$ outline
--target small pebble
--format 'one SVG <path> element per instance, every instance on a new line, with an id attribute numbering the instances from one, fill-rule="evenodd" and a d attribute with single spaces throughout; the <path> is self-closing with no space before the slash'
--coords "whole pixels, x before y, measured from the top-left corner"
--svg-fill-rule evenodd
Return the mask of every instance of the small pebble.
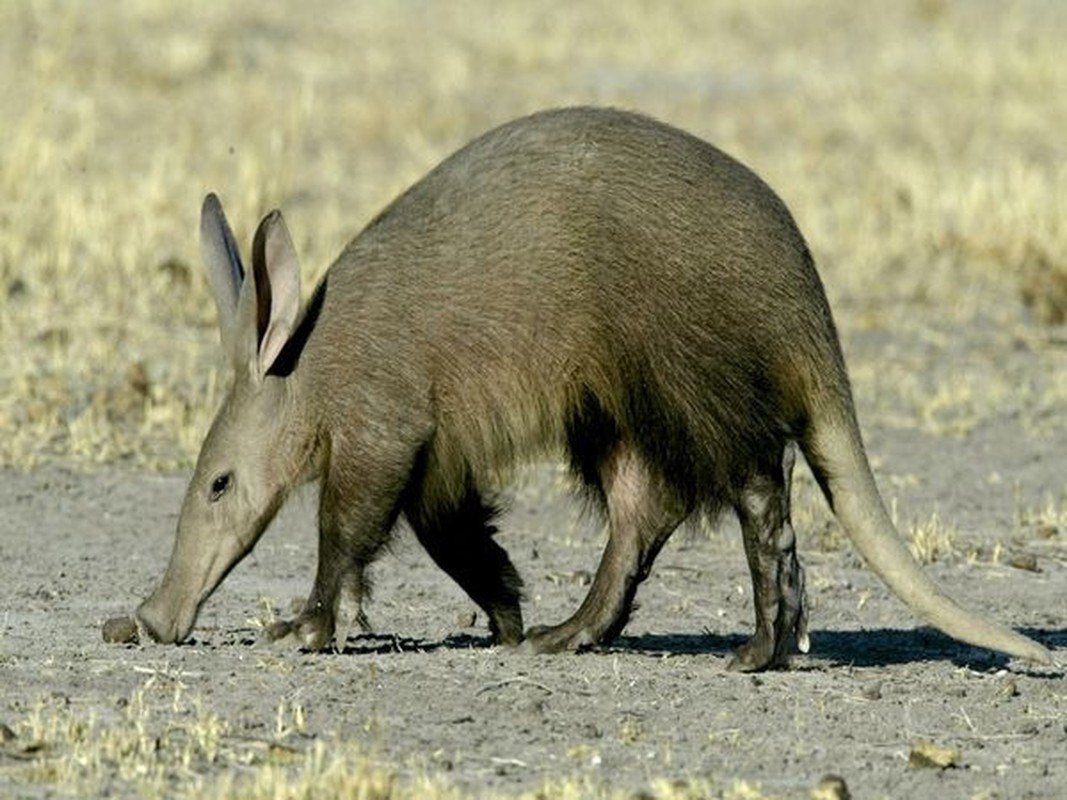
<path id="1" fill-rule="evenodd" d="M 843 778 L 836 775 L 830 774 L 825 776 L 810 790 L 809 795 L 810 800 L 851 800 L 851 794 Z"/>
<path id="2" fill-rule="evenodd" d="M 960 749 L 938 745 L 929 741 L 921 740 L 913 743 L 909 758 L 909 766 L 916 768 L 932 768 L 945 769 L 958 766 L 961 756 Z"/>
<path id="3" fill-rule="evenodd" d="M 866 700 L 875 701 L 882 699 L 882 684 L 878 682 L 864 687 L 861 692 L 861 696 Z"/>
<path id="4" fill-rule="evenodd" d="M 125 616 L 109 619 L 104 623 L 102 633 L 105 642 L 119 644 L 135 644 L 139 641 L 137 624 L 131 617 Z"/>
<path id="5" fill-rule="evenodd" d="M 1031 572 L 1039 572 L 1041 571 L 1038 565 L 1036 556 L 1028 553 L 1023 553 L 1013 556 L 1009 564 L 1014 568 Z"/>
<path id="6" fill-rule="evenodd" d="M 1014 677 L 1006 677 L 998 681 L 996 688 L 996 694 L 1003 698 L 1011 698 L 1016 697 L 1020 694 L 1017 682 Z"/>

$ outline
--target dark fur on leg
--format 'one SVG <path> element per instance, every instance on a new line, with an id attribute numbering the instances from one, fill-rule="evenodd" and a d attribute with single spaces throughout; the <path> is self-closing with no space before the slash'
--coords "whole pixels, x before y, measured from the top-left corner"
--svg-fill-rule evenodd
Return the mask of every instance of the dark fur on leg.
<path id="1" fill-rule="evenodd" d="M 518 644 L 522 638 L 521 592 L 522 580 L 506 552 L 493 538 L 498 528 L 492 523 L 499 510 L 491 503 L 486 501 L 472 485 L 468 485 L 466 491 L 458 501 L 433 505 L 422 502 L 409 505 L 406 515 L 420 542 L 438 566 L 451 576 L 488 615 L 489 627 L 495 641 L 502 644 Z"/>
<path id="2" fill-rule="evenodd" d="M 790 521 L 790 494 L 792 470 L 795 462 L 795 447 L 788 445 L 778 463 L 768 463 L 761 472 L 752 475 L 741 488 L 736 504 L 753 585 L 756 617 L 756 631 L 752 638 L 735 653 L 728 666 L 734 671 L 751 671 L 787 666 L 790 654 L 798 647 L 803 651 L 807 651 L 807 620 L 804 572 L 796 552 L 796 538 Z"/>

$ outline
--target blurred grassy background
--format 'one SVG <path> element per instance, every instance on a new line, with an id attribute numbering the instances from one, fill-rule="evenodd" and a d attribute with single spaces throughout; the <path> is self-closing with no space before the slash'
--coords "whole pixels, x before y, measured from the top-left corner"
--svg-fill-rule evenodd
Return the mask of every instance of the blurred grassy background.
<path id="1" fill-rule="evenodd" d="M 343 245 L 377 210 L 449 152 L 492 125 L 538 108 L 577 103 L 611 104 L 646 111 L 714 142 L 753 166 L 787 200 L 815 252 L 844 336 L 865 423 L 922 427 L 934 434 L 959 433 L 991 414 L 1018 416 L 1030 431 L 1062 430 L 1067 395 L 1063 327 L 1067 289 L 1067 64 L 1067 7 L 1055 1 L 928 0 L 872 5 L 840 0 L 651 3 L 640 0 L 525 3 L 305 0 L 298 5 L 251 2 L 7 0 L 0 9 L 0 463 L 24 469 L 45 461 L 174 469 L 189 465 L 227 381 L 195 239 L 199 204 L 207 189 L 221 193 L 243 247 L 263 212 L 283 207 L 303 260 L 306 293 Z M 1021 350 L 1028 358 L 1017 371 L 1000 366 Z"/>

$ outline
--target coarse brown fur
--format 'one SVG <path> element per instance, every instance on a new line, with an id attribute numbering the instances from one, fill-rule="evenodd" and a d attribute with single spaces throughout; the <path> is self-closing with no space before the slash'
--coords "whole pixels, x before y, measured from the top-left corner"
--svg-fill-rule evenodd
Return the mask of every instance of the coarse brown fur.
<path id="1" fill-rule="evenodd" d="M 493 130 L 455 153 L 378 215 L 336 260 L 297 323 L 292 299 L 296 260 L 279 214 L 268 216 L 257 233 L 251 277 L 245 280 L 220 204 L 206 200 L 202 233 L 227 347 L 235 354 L 236 386 L 206 442 L 186 500 L 172 561 L 161 587 L 138 611 L 142 623 L 163 642 L 187 636 L 197 609 L 225 573 L 222 564 L 247 552 L 293 484 L 317 475 L 321 481 L 319 569 L 306 608 L 295 620 L 274 626 L 275 637 L 293 633 L 314 649 L 332 640 L 339 597 L 366 594 L 365 571 L 402 514 L 432 557 L 487 611 L 495 638 L 541 651 L 573 649 L 608 640 L 622 630 L 636 590 L 669 534 L 690 514 L 732 508 L 738 512 L 755 587 L 757 634 L 737 655 L 736 666 L 752 670 L 784 662 L 794 645 L 807 646 L 803 580 L 789 517 L 789 485 L 796 442 L 858 547 L 898 594 L 942 629 L 967 640 L 1042 661 L 1048 651 L 1018 635 L 965 613 L 923 576 L 889 524 L 866 462 L 833 319 L 808 248 L 782 201 L 752 172 L 708 143 L 643 116 L 612 110 L 577 108 L 539 113 Z M 486 497 L 520 461 L 562 455 L 609 521 L 609 542 L 586 601 L 560 626 L 522 630 L 519 575 L 492 536 L 494 509 Z M 191 566 L 221 524 L 244 529 L 223 556 Z M 257 481 L 250 501 L 229 488 Z"/>

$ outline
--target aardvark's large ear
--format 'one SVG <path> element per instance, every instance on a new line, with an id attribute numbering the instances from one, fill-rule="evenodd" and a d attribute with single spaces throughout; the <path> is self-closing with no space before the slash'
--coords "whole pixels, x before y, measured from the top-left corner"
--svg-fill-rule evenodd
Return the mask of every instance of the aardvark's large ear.
<path id="1" fill-rule="evenodd" d="M 201 217 L 201 250 L 217 306 L 222 343 L 236 370 L 247 370 L 256 381 L 265 376 L 283 349 L 295 326 L 300 300 L 299 268 L 294 247 L 280 211 L 272 211 L 261 221 L 254 238 L 251 271 L 246 273 L 241 261 L 237 244 L 217 196 L 212 193 L 205 197 Z"/>
<path id="2" fill-rule="evenodd" d="M 220 334 L 223 346 L 228 355 L 234 356 L 236 348 L 236 324 L 238 300 L 245 273 L 236 242 L 218 197 L 210 192 L 203 201 L 200 226 L 200 240 L 202 256 L 217 308 Z"/>
<path id="3" fill-rule="evenodd" d="M 275 210 L 268 214 L 260 224 L 254 238 L 252 256 L 252 271 L 244 290 L 250 298 L 254 295 L 255 315 L 254 372 L 260 378 L 265 376 L 286 345 L 295 327 L 300 305 L 299 265 L 294 246 L 280 211 Z M 243 310 L 238 310 L 242 325 L 246 323 Z M 242 296 L 239 304 L 247 303 Z"/>

